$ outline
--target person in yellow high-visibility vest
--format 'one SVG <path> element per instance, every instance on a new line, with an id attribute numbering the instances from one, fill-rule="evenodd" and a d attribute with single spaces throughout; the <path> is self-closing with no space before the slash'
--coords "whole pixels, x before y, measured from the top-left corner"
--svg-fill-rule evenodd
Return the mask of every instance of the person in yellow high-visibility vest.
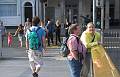
<path id="1" fill-rule="evenodd" d="M 100 37 L 101 39 L 100 33 L 96 32 L 95 29 L 95 24 L 94 26 L 93 22 L 89 22 L 87 25 L 87 26 L 86 30 L 82 33 L 81 38 L 82 43 L 83 43 L 88 50 L 86 54 L 86 56 L 85 60 L 84 65 L 86 68 L 85 70 L 83 67 L 83 72 L 82 70 L 81 75 L 84 75 L 84 77 L 87 77 L 91 75 L 92 75 L 92 67 L 91 69 L 92 65 L 91 52 L 91 48 L 95 46 L 100 44 Z M 91 76 L 91 77 L 92 77 L 93 76 Z"/>

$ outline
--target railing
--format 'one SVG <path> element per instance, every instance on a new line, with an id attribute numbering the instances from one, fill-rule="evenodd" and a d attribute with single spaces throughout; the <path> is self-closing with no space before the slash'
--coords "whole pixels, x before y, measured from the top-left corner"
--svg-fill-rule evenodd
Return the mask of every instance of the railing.
<path id="1" fill-rule="evenodd" d="M 92 53 L 93 67 L 93 76 L 96 77 L 120 77 L 120 75 L 118 71 L 114 65 L 110 58 L 103 47 L 104 46 L 95 46 L 97 47 L 93 47 L 91 50 L 92 52 L 90 53 Z"/>
<path id="2" fill-rule="evenodd" d="M 104 33 L 103 38 L 103 43 L 104 47 L 100 46 L 93 47 L 91 51 L 94 51 L 92 52 L 93 66 L 93 76 L 96 77 L 120 77 L 120 70 L 119 72 L 120 68 L 120 55 L 119 57 L 120 53 L 120 31 L 115 29 L 116 30 L 106 30 L 102 33 Z"/>
<path id="3" fill-rule="evenodd" d="M 104 33 L 104 47 L 106 48 L 107 52 L 110 57 L 112 61 L 115 65 L 116 68 L 117 66 L 117 70 L 118 68 L 120 72 L 120 59 L 119 61 L 120 57 L 119 54 L 120 56 L 120 32 L 118 28 L 118 30 L 116 29 L 113 30 L 105 30 Z"/>

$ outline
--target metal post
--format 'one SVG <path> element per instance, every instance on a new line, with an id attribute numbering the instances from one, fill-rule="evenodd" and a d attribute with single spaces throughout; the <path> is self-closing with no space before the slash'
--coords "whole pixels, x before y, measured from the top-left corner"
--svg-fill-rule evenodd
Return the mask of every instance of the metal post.
<path id="1" fill-rule="evenodd" d="M 95 22 L 96 18 L 96 0 L 93 0 L 93 22 L 95 25 L 96 20 Z"/>
<path id="2" fill-rule="evenodd" d="M 103 35 L 104 23 L 104 0 L 101 0 L 101 43 L 103 43 Z"/>

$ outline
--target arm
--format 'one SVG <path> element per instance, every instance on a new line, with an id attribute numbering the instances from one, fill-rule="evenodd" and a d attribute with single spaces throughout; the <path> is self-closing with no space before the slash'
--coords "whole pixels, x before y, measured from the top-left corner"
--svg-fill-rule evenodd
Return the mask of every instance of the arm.
<path id="1" fill-rule="evenodd" d="M 17 29 L 14 35 L 15 37 L 18 33 L 19 29 Z"/>
<path id="2" fill-rule="evenodd" d="M 78 60 L 78 56 L 77 45 L 76 47 L 77 43 L 77 42 L 75 38 L 71 39 L 68 41 L 68 47 L 70 51 L 70 53 L 75 60 Z"/>
<path id="3" fill-rule="evenodd" d="M 29 49 L 29 43 L 27 33 L 27 31 L 25 37 L 26 35 L 26 43 L 25 41 L 26 45 L 26 49 Z"/>
<path id="4" fill-rule="evenodd" d="M 70 51 L 70 52 L 74 58 L 75 60 L 79 60 L 78 59 L 77 51 L 75 49 L 74 51 Z"/>
<path id="5" fill-rule="evenodd" d="M 94 46 L 98 45 L 98 43 L 100 39 L 100 34 L 96 33 L 95 35 L 94 42 L 90 42 L 93 40 L 85 33 L 83 33 L 81 37 L 81 41 L 82 41 L 86 48 L 90 48 Z"/>

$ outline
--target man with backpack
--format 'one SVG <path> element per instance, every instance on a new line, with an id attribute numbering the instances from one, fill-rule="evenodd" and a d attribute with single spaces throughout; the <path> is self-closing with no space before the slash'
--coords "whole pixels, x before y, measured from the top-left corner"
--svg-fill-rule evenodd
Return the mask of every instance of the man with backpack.
<path id="1" fill-rule="evenodd" d="M 39 17 L 35 16 L 32 21 L 33 24 L 31 28 L 30 26 L 30 29 L 27 30 L 26 35 L 26 47 L 28 50 L 28 56 L 30 64 L 31 69 L 33 73 L 33 75 L 32 73 L 33 77 L 38 77 L 38 73 L 40 70 L 40 68 L 43 63 L 41 59 L 42 55 L 43 55 L 43 51 L 45 48 L 46 47 L 45 42 L 45 30 L 44 29 L 40 27 L 39 23 L 40 21 Z"/>
<path id="2" fill-rule="evenodd" d="M 78 37 L 80 33 L 80 26 L 77 24 L 73 24 L 69 27 L 69 31 L 70 35 L 67 41 L 67 45 L 70 52 L 69 53 L 67 56 L 70 69 L 72 77 L 81 77 L 80 74 L 82 67 L 82 60 L 84 59 L 86 52 L 86 48 L 85 47 L 79 39 Z"/>

